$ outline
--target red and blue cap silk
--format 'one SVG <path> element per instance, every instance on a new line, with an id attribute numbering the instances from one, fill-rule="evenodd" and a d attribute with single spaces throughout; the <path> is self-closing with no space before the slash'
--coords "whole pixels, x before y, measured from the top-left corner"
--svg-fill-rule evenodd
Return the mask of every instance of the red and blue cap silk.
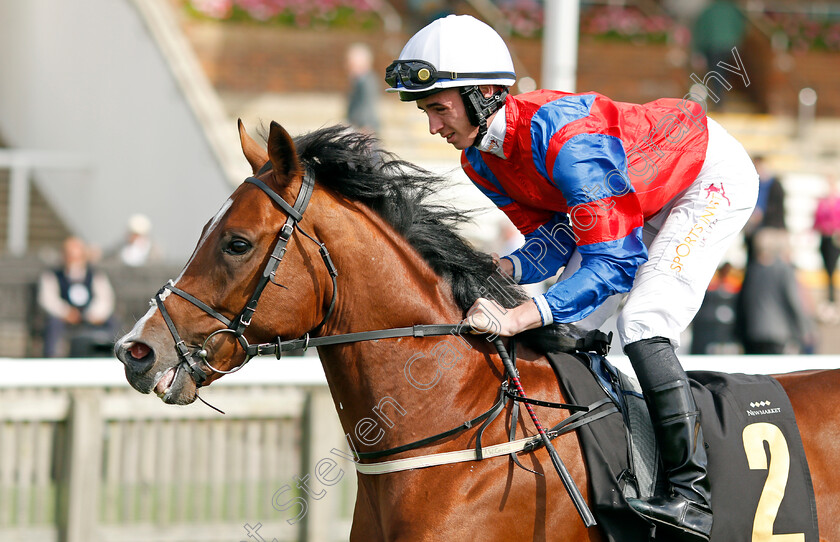
<path id="1" fill-rule="evenodd" d="M 705 112 L 701 105 L 686 100 L 664 99 L 641 105 L 613 101 L 597 93 L 572 94 L 546 90 L 508 97 L 505 104 L 506 132 L 503 149 L 506 159 L 470 147 L 462 155 L 462 167 L 475 185 L 509 217 L 526 238 L 526 243 L 510 256 L 518 260 L 521 284 L 539 282 L 554 275 L 567 261 L 576 246 L 582 257 L 581 268 L 569 278 L 553 285 L 545 295 L 553 322 L 575 322 L 593 312 L 609 295 L 630 291 L 638 267 L 648 259 L 641 232 L 643 223 L 692 183 L 702 167 L 708 140 Z"/>

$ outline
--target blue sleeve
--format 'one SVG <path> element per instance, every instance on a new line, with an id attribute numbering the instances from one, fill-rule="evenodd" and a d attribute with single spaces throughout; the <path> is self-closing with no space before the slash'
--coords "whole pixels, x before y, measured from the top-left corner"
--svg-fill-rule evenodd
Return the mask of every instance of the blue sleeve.
<path id="1" fill-rule="evenodd" d="M 647 249 L 642 240 L 643 216 L 639 202 L 627 175 L 626 153 L 620 138 L 604 133 L 583 131 L 553 145 L 547 136 L 533 138 L 532 146 L 537 166 L 541 173 L 561 191 L 569 208 L 570 222 L 574 230 L 572 234 L 581 257 L 580 268 L 569 277 L 552 285 L 545 294 L 534 298 L 544 324 L 555 322 L 577 322 L 589 315 L 611 295 L 627 292 L 631 289 L 638 269 L 647 259 Z M 590 112 L 592 101 L 579 104 L 579 114 Z M 546 116 L 545 127 L 555 126 L 554 117 Z M 547 129 L 537 131 L 537 135 L 553 133 Z"/>
<path id="2" fill-rule="evenodd" d="M 578 246 L 582 258 L 581 267 L 567 279 L 557 282 L 543 295 L 534 299 L 540 310 L 544 323 L 561 322 L 567 323 L 579 321 L 589 315 L 612 294 L 628 292 L 632 287 L 637 269 L 647 260 L 647 250 L 642 241 L 642 227 L 634 229 L 631 234 L 617 240 Z"/>
<path id="3" fill-rule="evenodd" d="M 533 232 L 525 235 L 525 244 L 506 257 L 512 262 L 514 271 L 513 281 L 522 284 L 530 284 L 539 282 L 554 276 L 561 267 L 565 266 L 576 246 L 566 213 L 558 213 L 548 222 L 540 226 Z"/>

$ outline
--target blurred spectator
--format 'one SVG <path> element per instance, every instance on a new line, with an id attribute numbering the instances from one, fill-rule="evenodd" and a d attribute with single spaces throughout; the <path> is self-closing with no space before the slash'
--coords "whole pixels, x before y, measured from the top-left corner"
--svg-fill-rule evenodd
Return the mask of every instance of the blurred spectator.
<path id="1" fill-rule="evenodd" d="M 748 262 L 753 256 L 753 240 L 756 233 L 763 228 L 773 228 L 781 230 L 786 230 L 785 190 L 777 176 L 769 170 L 763 156 L 757 156 L 752 158 L 759 176 L 759 191 L 755 209 L 744 228 L 744 235 Z"/>
<path id="2" fill-rule="evenodd" d="M 747 264 L 743 285 L 737 304 L 738 331 L 746 354 L 784 354 L 787 348 L 796 346 L 800 352 L 811 350 L 813 342 L 813 330 L 800 295 L 800 289 L 790 255 L 788 235 L 786 231 L 772 228 L 764 228 L 754 235 L 754 258 Z"/>
<path id="3" fill-rule="evenodd" d="M 706 294 L 699 310 L 692 323 L 691 355 L 718 354 L 736 354 L 741 352 L 736 332 L 736 301 L 741 288 L 741 281 L 731 264 L 727 262 L 719 267 L 708 287 Z"/>
<path id="4" fill-rule="evenodd" d="M 694 52 L 702 56 L 709 71 L 721 69 L 716 65 L 721 61 L 731 65 L 733 61 L 732 48 L 741 45 L 746 30 L 746 19 L 738 6 L 731 0 L 715 0 L 702 11 L 695 22 L 692 29 L 692 47 Z M 715 78 L 711 78 L 709 82 L 709 92 L 714 95 L 709 103 L 710 107 L 723 105 L 725 90 L 721 82 Z"/>
<path id="5" fill-rule="evenodd" d="M 351 88 L 348 98 L 346 120 L 357 130 L 376 135 L 380 128 L 379 109 L 379 98 L 381 94 L 381 88 L 379 76 L 373 72 L 373 54 L 370 48 L 362 43 L 354 43 L 347 49 L 346 62 L 347 71 L 351 81 Z"/>
<path id="6" fill-rule="evenodd" d="M 820 235 L 820 251 L 827 280 L 827 303 L 820 308 L 819 316 L 825 321 L 836 321 L 839 314 L 835 305 L 836 300 L 834 282 L 834 274 L 840 252 L 840 187 L 835 176 L 828 179 L 829 190 L 827 194 L 819 199 L 815 213 L 814 228 Z"/>
<path id="7" fill-rule="evenodd" d="M 130 217 L 128 224 L 128 229 L 126 239 L 124 245 L 120 248 L 118 253 L 119 259 L 123 264 L 134 267 L 142 266 L 151 261 L 157 260 L 159 256 L 158 252 L 149 235 L 151 228 L 151 222 L 144 214 L 135 214 Z"/>
<path id="8" fill-rule="evenodd" d="M 44 357 L 55 357 L 66 355 L 73 357 L 84 357 L 91 356 L 112 344 L 115 328 L 113 320 L 114 302 L 114 293 L 107 276 L 92 267 L 88 248 L 79 238 L 69 237 L 63 244 L 63 262 L 61 267 L 41 273 L 38 290 L 38 303 L 47 315 L 44 333 Z"/>

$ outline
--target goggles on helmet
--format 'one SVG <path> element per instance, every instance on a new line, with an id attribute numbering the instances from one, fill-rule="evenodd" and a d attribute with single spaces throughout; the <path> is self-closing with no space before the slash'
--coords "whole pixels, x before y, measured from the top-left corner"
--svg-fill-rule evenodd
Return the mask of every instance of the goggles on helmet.
<path id="1" fill-rule="evenodd" d="M 423 90 L 429 88 L 440 79 L 452 80 L 463 79 L 508 79 L 516 76 L 508 72 L 483 72 L 485 73 L 439 71 L 430 63 L 423 60 L 395 60 L 386 68 L 385 81 L 391 88 L 397 88 L 397 84 L 401 83 L 406 90 Z"/>

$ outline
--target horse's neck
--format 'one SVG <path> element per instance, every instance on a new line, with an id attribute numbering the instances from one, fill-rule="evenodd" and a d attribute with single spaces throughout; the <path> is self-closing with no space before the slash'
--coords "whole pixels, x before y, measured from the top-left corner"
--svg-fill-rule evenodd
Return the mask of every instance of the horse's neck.
<path id="1" fill-rule="evenodd" d="M 392 228 L 365 206 L 341 205 L 344 218 L 332 221 L 337 225 L 330 234 L 340 238 L 328 243 L 340 275 L 337 313 L 342 315 L 327 324 L 329 334 L 344 333 L 428 323 L 456 323 L 464 317 L 453 299 L 450 285 L 438 276 L 409 243 L 394 232 Z"/>
<path id="2" fill-rule="evenodd" d="M 457 397 L 465 400 L 461 410 L 484 402 L 484 394 L 491 402 L 500 382 L 487 358 L 488 346 L 479 338 L 454 336 L 418 339 L 410 338 L 360 342 L 342 346 L 321 349 L 321 358 L 343 426 L 347 432 L 365 431 L 357 425 L 363 420 L 372 420 L 389 431 L 374 448 L 381 449 L 383 444 L 404 443 L 415 433 L 421 437 L 465 421 L 452 403 Z M 339 272 L 338 307 L 324 334 L 328 335 L 409 326 L 417 324 L 447 324 L 460 322 L 464 315 L 454 302 L 449 284 L 438 277 L 414 249 L 377 216 L 366 209 L 345 206 L 343 212 L 348 213 L 328 235 L 337 237 L 329 245 Z M 424 413 L 437 418 L 426 425 L 417 425 Z M 410 426 L 400 427 L 399 421 L 411 419 Z M 366 221 L 358 214 L 367 215 Z"/>

